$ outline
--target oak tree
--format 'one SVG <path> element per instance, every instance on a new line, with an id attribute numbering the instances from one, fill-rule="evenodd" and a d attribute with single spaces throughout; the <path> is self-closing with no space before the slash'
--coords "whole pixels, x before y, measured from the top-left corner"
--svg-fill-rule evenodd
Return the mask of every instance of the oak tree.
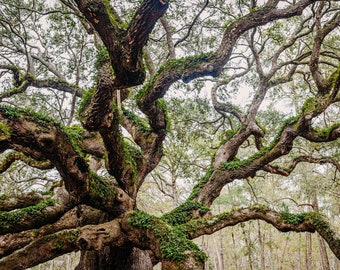
<path id="1" fill-rule="evenodd" d="M 339 169 L 339 147 L 340 125 L 339 118 L 340 85 L 339 46 L 340 5 L 335 1 L 298 0 L 234 1 L 205 0 L 184 2 L 163 0 L 123 1 L 91 0 L 62 0 L 58 2 L 1 0 L 0 21 L 0 56 L 1 84 L 0 128 L 1 172 L 4 178 L 20 168 L 30 169 L 33 175 L 39 171 L 54 173 L 59 181 L 47 186 L 50 192 L 31 192 L 34 187 L 4 193 L 0 198 L 0 269 L 24 269 L 73 251 L 82 251 L 78 269 L 150 269 L 160 261 L 163 269 L 203 269 L 206 256 L 191 240 L 249 220 L 262 220 L 281 231 L 316 232 L 325 240 L 336 257 L 340 259 L 340 238 L 329 220 L 317 211 L 293 213 L 255 204 L 214 215 L 210 209 L 224 187 L 238 180 L 250 181 L 258 175 L 280 175 L 284 182 L 300 163 L 330 164 L 336 173 Z M 201 126 L 210 132 L 213 128 L 219 134 L 202 146 L 215 148 L 203 174 L 184 201 L 166 214 L 158 216 L 139 210 L 137 198 L 147 176 L 156 169 L 164 154 L 163 145 L 172 128 L 167 106 L 172 90 L 180 100 L 197 91 L 206 91 L 215 114 Z M 330 146 L 319 155 L 308 154 L 293 147 L 299 140 L 309 147 L 320 148 Z M 237 105 L 235 100 L 246 93 L 250 97 Z M 275 108 L 282 111 L 272 115 L 276 121 L 266 121 Z"/>

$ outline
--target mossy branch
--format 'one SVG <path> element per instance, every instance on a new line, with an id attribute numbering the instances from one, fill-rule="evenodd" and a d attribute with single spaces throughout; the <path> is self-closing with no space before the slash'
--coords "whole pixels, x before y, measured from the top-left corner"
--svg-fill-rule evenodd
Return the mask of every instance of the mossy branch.
<path id="1" fill-rule="evenodd" d="M 35 205 L 43 200 L 44 200 L 44 198 L 40 193 L 34 192 L 28 192 L 30 193 L 14 194 L 4 194 L 0 196 L 0 211 L 9 211 L 30 206 Z"/>
<path id="2" fill-rule="evenodd" d="M 44 224 L 51 223 L 57 220 L 63 214 L 69 209 L 63 205 L 59 205 L 54 199 L 47 199 L 37 203 L 36 205 L 29 206 L 18 210 L 7 212 L 0 212 L 0 234 L 20 232 L 21 231 L 30 229 L 35 228 Z"/>
<path id="3" fill-rule="evenodd" d="M 233 226 L 240 223 L 252 220 L 262 220 L 272 225 L 280 231 L 285 232 L 291 231 L 300 232 L 318 232 L 323 237 L 337 257 L 340 258 L 340 238 L 334 229 L 322 214 L 315 212 L 307 212 L 294 214 L 287 212 L 278 212 L 271 209 L 264 205 L 256 205 L 251 207 L 239 209 L 202 219 L 193 220 L 187 223 L 180 225 L 182 231 L 186 234 L 189 239 L 193 239 L 206 234 L 211 234 L 226 227 Z"/>
<path id="4" fill-rule="evenodd" d="M 47 235 L 33 242 L 21 249 L 1 259 L 0 260 L 0 269 L 14 269 L 23 270 L 36 265 L 50 260 L 58 256 L 78 250 L 76 243 L 77 238 L 79 234 L 79 229 L 70 229 L 68 230 L 64 230 L 53 234 Z M 27 256 L 27 254 L 35 254 L 35 256 Z"/>
<path id="5" fill-rule="evenodd" d="M 50 160 L 44 160 L 40 161 L 27 156 L 24 153 L 18 152 L 13 151 L 6 155 L 4 159 L 0 162 L 0 173 L 2 173 L 6 171 L 15 161 L 21 161 L 28 165 L 29 166 L 43 170 L 51 169 L 54 167 Z"/>
<path id="6" fill-rule="evenodd" d="M 201 265 L 208 257 L 194 243 L 187 238 L 182 229 L 178 226 L 171 226 L 161 219 L 153 216 L 141 211 L 133 211 L 128 216 L 128 225 L 137 228 L 144 229 L 140 233 L 147 238 L 146 243 L 157 245 L 156 255 L 164 262 L 165 261 L 169 264 L 179 265 L 187 260 L 191 258 Z M 181 268 L 173 268 L 177 270 Z"/>

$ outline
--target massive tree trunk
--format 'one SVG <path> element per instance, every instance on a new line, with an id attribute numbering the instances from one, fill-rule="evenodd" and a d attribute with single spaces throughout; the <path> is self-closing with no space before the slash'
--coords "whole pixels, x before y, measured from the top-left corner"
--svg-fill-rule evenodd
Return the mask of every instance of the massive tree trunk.
<path id="1" fill-rule="evenodd" d="M 97 269 L 106 270 L 138 270 L 142 269 L 148 270 L 152 270 L 153 268 L 152 262 L 148 253 L 145 251 L 135 248 L 130 247 L 118 248 L 114 248 L 106 247 L 102 250 L 98 251 L 82 251 L 79 264 L 75 270 L 99 270 Z"/>

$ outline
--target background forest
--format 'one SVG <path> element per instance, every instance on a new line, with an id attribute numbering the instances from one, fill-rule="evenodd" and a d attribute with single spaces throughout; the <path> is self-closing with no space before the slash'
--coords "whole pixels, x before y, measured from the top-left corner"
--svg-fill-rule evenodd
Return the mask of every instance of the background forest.
<path id="1" fill-rule="evenodd" d="M 53 121 L 70 140 L 72 146 L 86 164 L 75 161 L 76 167 L 89 173 L 89 179 L 104 179 L 125 192 L 133 202 L 133 207 L 123 209 L 125 214 L 137 209 L 159 218 L 169 217 L 170 223 L 172 210 L 183 209 L 191 201 L 199 202 L 200 208 L 182 210 L 192 212 L 190 220 L 178 221 L 180 226 L 193 220 L 227 216 L 245 209 L 278 213 L 281 218 L 277 222 L 281 232 L 260 217 L 252 217 L 243 221 L 237 218 L 191 238 L 208 256 L 203 269 L 259 269 L 340 270 L 340 261 L 335 253 L 340 251 L 338 233 L 340 229 L 340 95 L 339 91 L 340 7 L 338 1 L 242 1 L 197 0 L 193 1 L 171 1 L 167 10 L 155 23 L 141 51 L 145 80 L 135 83 L 118 81 L 120 60 L 115 61 L 104 34 L 97 28 L 104 17 L 89 15 L 81 7 L 81 1 L 0 0 L 0 197 L 5 203 L 0 202 L 0 260 L 5 260 L 17 246 L 8 252 L 8 238 L 28 231 L 33 233 L 54 222 L 45 221 L 12 231 L 4 226 L 8 212 L 15 212 L 20 206 L 7 211 L 3 205 L 16 195 L 37 194 L 43 198 L 54 198 L 63 185 L 72 198 L 62 166 L 50 156 L 45 158 L 43 150 L 27 150 L 33 131 L 21 142 L 11 141 L 17 127 L 15 122 L 26 117 L 38 126 Z M 129 31 L 143 6 L 155 1 L 93 1 L 106 5 L 114 31 L 121 34 Z M 73 240 L 71 253 L 62 251 L 53 259 L 28 269 L 75 269 L 81 256 L 79 238 Z M 319 224 L 306 218 L 307 211 L 331 223 L 331 236 L 338 240 L 332 250 L 321 234 L 313 233 Z M 123 218 L 107 210 L 106 202 L 88 202 L 80 195 L 75 201 L 98 210 L 107 219 L 85 223 L 93 226 Z M 108 110 L 95 120 L 101 121 L 98 129 L 89 126 L 89 109 L 93 104 Z M 107 77 L 111 80 L 114 90 L 106 103 L 94 103 L 101 86 L 107 87 Z M 154 269 L 160 269 L 164 258 L 155 252 Z M 114 127 L 111 136 L 101 129 L 109 120 Z M 143 158 L 155 167 L 146 169 L 139 165 Z M 151 154 L 144 147 L 144 138 L 152 147 L 158 142 Z M 147 141 L 150 134 L 159 136 L 159 141 Z M 272 14 L 271 8 L 280 12 L 267 20 L 266 14 Z M 85 144 L 92 139 L 95 147 L 89 150 Z M 234 39 L 228 35 L 244 28 Z M 134 190 L 135 180 L 140 176 L 140 186 Z M 131 186 L 126 185 L 126 175 L 131 175 Z M 138 248 L 150 250 L 128 239 Z M 102 71 L 110 65 L 110 73 Z M 259 13 L 265 21 L 257 20 Z M 144 134 L 139 137 L 140 128 Z"/>

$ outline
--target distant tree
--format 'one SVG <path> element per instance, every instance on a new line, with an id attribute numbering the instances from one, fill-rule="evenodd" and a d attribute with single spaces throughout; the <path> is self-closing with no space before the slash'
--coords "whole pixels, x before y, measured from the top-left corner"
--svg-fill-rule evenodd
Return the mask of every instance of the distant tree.
<path id="1" fill-rule="evenodd" d="M 169 2 L 165 0 L 126 1 L 88 0 L 32 1 L 0 0 L 0 68 L 1 72 L 0 141 L 1 158 L 0 170 L 4 179 L 27 177 L 19 171 L 13 174 L 17 164 L 31 167 L 30 177 L 40 170 L 49 174 L 44 190 L 34 184 L 29 188 L 6 191 L 0 198 L 0 269 L 24 269 L 73 251 L 82 251 L 77 269 L 150 269 L 160 261 L 163 269 L 203 269 L 206 256 L 191 240 L 249 220 L 263 220 L 281 231 L 316 232 L 325 240 L 336 257 L 340 259 L 340 238 L 327 218 L 319 211 L 290 213 L 288 208 L 280 211 L 267 204 L 252 204 L 214 215 L 210 208 L 225 187 L 237 180 L 251 181 L 257 175 L 281 175 L 284 182 L 300 163 L 329 164 L 335 171 L 334 181 L 338 181 L 340 124 L 339 119 L 340 84 L 339 45 L 340 6 L 337 1 L 300 0 L 296 1 L 226 1 Z M 208 92 L 211 107 L 221 118 L 205 117 L 212 124 L 201 127 L 219 136 L 207 136 L 206 149 L 215 149 L 206 170 L 182 203 L 167 213 L 159 216 L 138 210 L 137 198 L 147 176 L 156 169 L 164 155 L 163 146 L 168 134 L 173 136 L 167 104 L 171 93 L 184 102 L 187 94 Z M 313 156 L 312 148 L 326 150 Z M 302 142 L 299 149 L 294 148 L 295 142 Z M 49 184 L 50 177 L 55 179 L 53 185 Z M 184 136 L 196 130 L 186 130 Z M 44 192 L 29 192 L 37 188 Z M 305 144 L 308 151 L 302 151 Z"/>

